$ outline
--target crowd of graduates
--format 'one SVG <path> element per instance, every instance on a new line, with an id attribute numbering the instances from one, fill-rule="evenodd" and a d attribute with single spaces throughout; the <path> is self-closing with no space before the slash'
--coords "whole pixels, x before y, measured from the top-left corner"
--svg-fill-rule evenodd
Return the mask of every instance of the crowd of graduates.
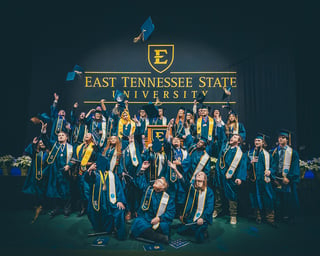
<path id="1" fill-rule="evenodd" d="M 22 192 L 34 195 L 36 210 L 33 222 L 37 219 L 44 207 L 48 207 L 51 218 L 62 213 L 67 217 L 75 210 L 79 211 L 78 216 L 87 215 L 95 232 L 114 233 L 119 240 L 127 239 L 126 223 L 131 222 L 130 234 L 133 238 L 168 243 L 170 239 L 170 228 L 174 217 L 182 222 L 177 228 L 177 232 L 182 235 L 194 235 L 196 242 L 203 242 L 208 236 L 208 225 L 212 225 L 212 219 L 228 213 L 232 226 L 237 223 L 239 192 L 241 186 L 248 187 L 248 199 L 257 224 L 264 221 L 276 228 L 278 221 L 293 221 L 299 206 L 297 187 L 300 175 L 298 154 L 290 145 L 290 131 L 279 131 L 278 145 L 270 151 L 266 149 L 266 135 L 258 133 L 254 140 L 254 147 L 248 151 L 244 145 L 246 138 L 245 126 L 237 120 L 237 116 L 231 108 L 224 123 L 219 109 L 212 109 L 208 106 L 195 100 L 191 110 L 179 107 L 176 113 L 169 113 L 175 118 L 169 119 L 162 105 L 149 104 L 142 107 L 135 116 L 130 115 L 129 104 L 120 93 L 112 109 L 107 109 L 103 99 L 98 106 L 87 113 L 78 111 L 78 103 L 74 104 L 68 121 L 66 117 L 66 111 L 59 108 L 59 96 L 55 93 L 50 115 L 42 114 L 32 120 L 41 124 L 41 135 L 34 138 L 31 144 L 27 146 L 25 152 L 33 158 Z M 154 138 L 147 144 L 147 129 L 149 125 L 160 125 L 166 127 L 165 137 L 161 138 Z"/>

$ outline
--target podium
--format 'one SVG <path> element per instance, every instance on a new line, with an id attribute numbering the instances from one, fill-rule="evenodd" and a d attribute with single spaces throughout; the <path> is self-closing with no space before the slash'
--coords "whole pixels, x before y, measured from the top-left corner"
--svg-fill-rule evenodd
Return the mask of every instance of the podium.
<path id="1" fill-rule="evenodd" d="M 151 144 L 154 138 L 158 138 L 162 143 L 164 141 L 167 130 L 168 125 L 148 125 L 147 127 L 148 135 L 146 139 L 145 137 L 145 144 L 147 148 L 149 144 Z"/>

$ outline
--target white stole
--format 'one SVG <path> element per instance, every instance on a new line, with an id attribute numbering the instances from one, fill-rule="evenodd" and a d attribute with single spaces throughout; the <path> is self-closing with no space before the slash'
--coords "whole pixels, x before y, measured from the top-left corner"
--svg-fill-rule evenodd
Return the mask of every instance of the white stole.
<path id="1" fill-rule="evenodd" d="M 165 192 L 164 191 L 159 205 L 159 206 L 156 216 L 156 217 L 160 217 L 165 211 L 169 200 L 169 195 Z M 158 223 L 153 225 L 152 228 L 155 230 L 159 227 L 160 223 L 159 221 Z"/>
<path id="2" fill-rule="evenodd" d="M 105 141 L 106 137 L 106 120 L 104 116 L 102 116 L 102 124 L 101 122 L 102 128 L 102 135 L 100 141 L 99 146 L 102 147 Z"/>
<path id="3" fill-rule="evenodd" d="M 288 173 L 291 166 L 292 154 L 292 148 L 288 146 L 285 152 L 284 160 L 283 164 L 283 168 L 282 173 L 284 177 L 286 177 Z"/>
<path id="4" fill-rule="evenodd" d="M 129 148 L 131 160 L 133 165 L 136 167 L 138 166 L 139 162 L 137 158 L 135 145 L 134 142 L 130 142 L 132 143 L 129 143 Z"/>
<path id="5" fill-rule="evenodd" d="M 112 171 L 110 171 L 108 172 L 109 178 L 109 199 L 112 204 L 115 204 L 116 202 L 116 194 L 115 181 L 115 177 Z"/>
<path id="6" fill-rule="evenodd" d="M 115 147 L 113 155 L 110 162 L 110 171 L 111 171 L 113 172 L 116 165 L 117 159 L 117 152 L 116 147 Z"/>
<path id="7" fill-rule="evenodd" d="M 202 157 L 201 157 L 199 162 L 194 172 L 190 181 L 192 184 L 194 180 L 197 173 L 198 173 L 203 170 L 203 169 L 207 163 L 210 157 L 207 153 L 206 151 Z"/>
<path id="8" fill-rule="evenodd" d="M 241 149 L 239 148 L 241 147 L 237 147 L 237 149 L 236 153 L 228 170 L 225 175 L 227 179 L 233 178 L 232 177 L 235 172 L 242 157 L 242 153 L 243 154 Z"/>
<path id="9" fill-rule="evenodd" d="M 67 162 L 65 163 L 69 163 L 70 159 L 71 160 L 73 153 L 73 148 L 71 144 L 66 143 L 67 153 L 66 151 L 67 155 Z"/>
<path id="10" fill-rule="evenodd" d="M 199 219 L 203 212 L 206 198 L 207 191 L 207 187 L 204 191 L 200 191 L 199 193 L 198 200 L 197 209 L 193 219 L 193 222 L 195 222 Z"/>
<path id="11" fill-rule="evenodd" d="M 269 170 L 270 168 L 270 155 L 265 149 L 261 150 L 263 151 L 265 162 L 265 170 Z M 268 183 L 270 182 L 270 177 L 265 175 L 264 178 L 265 182 Z"/>

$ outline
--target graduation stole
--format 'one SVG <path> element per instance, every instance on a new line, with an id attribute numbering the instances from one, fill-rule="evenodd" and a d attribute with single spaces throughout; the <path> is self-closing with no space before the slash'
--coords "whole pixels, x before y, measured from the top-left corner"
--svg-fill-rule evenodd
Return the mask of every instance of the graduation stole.
<path id="1" fill-rule="evenodd" d="M 182 131 L 183 127 L 183 123 L 179 120 L 178 124 L 175 124 L 174 127 L 175 132 L 174 136 L 178 136 Z"/>
<path id="2" fill-rule="evenodd" d="M 233 159 L 225 175 L 226 177 L 226 179 L 231 179 L 234 174 L 236 169 L 237 169 L 238 165 L 239 164 L 243 154 L 240 148 L 240 147 L 237 146 L 237 150 Z"/>
<path id="3" fill-rule="evenodd" d="M 109 116 L 107 123 L 106 132 L 106 136 L 109 138 L 111 135 L 112 130 L 113 126 L 113 122 L 114 120 L 110 117 Z"/>
<path id="4" fill-rule="evenodd" d="M 255 167 L 255 163 L 252 163 L 253 173 L 254 178 L 249 180 L 253 181 L 251 182 L 255 182 L 256 180 L 256 174 Z M 251 160 L 256 156 L 255 153 L 256 155 L 256 150 L 254 149 L 252 154 L 252 158 L 249 153 L 248 151 L 248 155 Z"/>
<path id="5" fill-rule="evenodd" d="M 58 153 L 61 147 L 61 145 L 60 143 L 58 147 L 57 144 L 58 142 L 56 141 L 53 146 L 50 152 L 49 153 L 47 160 L 48 165 L 49 164 L 52 164 L 55 160 Z"/>
<path id="6" fill-rule="evenodd" d="M 144 119 L 145 123 L 145 127 L 143 133 L 145 133 L 147 129 L 147 127 L 149 124 L 149 119 L 147 118 Z"/>
<path id="7" fill-rule="evenodd" d="M 142 211 L 147 211 L 149 209 L 151 201 L 152 195 L 154 191 L 153 187 L 152 186 L 148 186 L 147 190 L 146 190 L 142 205 L 141 207 Z"/>
<path id="8" fill-rule="evenodd" d="M 86 167 L 87 163 L 88 163 L 93 151 L 93 146 L 95 145 L 91 141 L 85 149 L 86 144 L 84 143 L 83 143 L 76 148 L 76 154 L 78 159 L 80 159 L 79 153 L 80 155 L 80 151 L 82 148 L 81 161 L 81 166 L 79 171 L 82 173 L 86 170 Z"/>
<path id="9" fill-rule="evenodd" d="M 102 147 L 105 141 L 106 137 L 106 120 L 104 116 L 102 116 L 102 124 L 101 122 L 102 128 L 102 135 L 100 141 L 99 146 Z"/>
<path id="10" fill-rule="evenodd" d="M 214 125 L 214 119 L 208 116 L 209 125 L 208 134 L 208 140 L 212 141 L 212 136 Z M 202 123 L 203 118 L 198 118 L 197 123 L 197 133 L 198 137 L 201 137 Z"/>
<path id="11" fill-rule="evenodd" d="M 195 179 L 195 176 L 201 171 L 202 171 L 205 166 L 210 158 L 210 157 L 206 151 L 204 151 L 204 153 L 201 157 L 199 162 L 190 180 L 190 181 L 192 184 Z"/>
<path id="12" fill-rule="evenodd" d="M 99 187 L 98 200 L 95 200 L 95 194 L 94 196 L 95 188 L 95 184 L 93 185 L 92 202 L 93 208 L 97 211 L 101 210 L 100 209 L 101 185 L 102 187 L 103 192 L 104 191 L 108 190 L 107 189 L 106 185 L 107 187 L 106 180 L 109 175 L 109 201 L 113 204 L 117 203 L 116 202 L 116 195 L 115 180 L 114 175 L 111 171 L 107 171 L 103 174 L 101 170 L 99 170 L 100 176 L 100 182 Z"/>
<path id="13" fill-rule="evenodd" d="M 78 142 L 78 139 L 81 127 L 81 123 L 79 123 L 79 125 L 75 127 L 73 134 L 74 142 Z M 84 125 L 84 135 L 88 134 L 87 133 L 87 125 Z"/>
<path id="14" fill-rule="evenodd" d="M 164 157 L 163 153 L 157 153 L 155 154 L 154 175 L 155 173 L 154 179 L 157 179 L 159 176 L 161 172 L 163 165 L 163 164 L 165 161 L 165 155 Z M 152 171 L 151 164 L 149 168 L 150 172 L 150 181 L 152 176 Z"/>
<path id="15" fill-rule="evenodd" d="M 64 119 L 60 116 L 58 116 L 55 128 L 55 134 L 58 135 L 58 134 L 62 129 Z"/>
<path id="16" fill-rule="evenodd" d="M 113 172 L 117 162 L 117 151 L 115 146 L 114 151 L 114 152 L 111 159 L 110 164 L 110 171 L 111 171 Z"/>
<path id="17" fill-rule="evenodd" d="M 207 192 L 207 188 L 206 187 L 204 191 L 199 190 L 198 200 L 196 213 L 195 214 L 193 218 L 193 222 L 195 222 L 199 219 L 203 212 L 205 204 Z"/>
<path id="18" fill-rule="evenodd" d="M 96 187 L 94 183 L 93 185 L 92 198 L 92 204 L 93 208 L 95 211 L 99 211 L 100 210 L 100 206 L 101 190 L 101 185 L 104 184 L 105 177 L 104 176 L 101 171 L 100 169 L 99 173 L 100 175 L 100 179 L 98 191 L 98 197 L 96 200 L 95 196 L 96 192 L 95 194 Z M 107 174 L 108 173 L 104 174 L 107 175 Z"/>
<path id="19" fill-rule="evenodd" d="M 237 123 L 236 126 L 237 126 L 235 130 L 234 127 L 235 124 L 232 124 L 229 128 L 229 133 L 231 130 L 231 134 L 235 135 L 233 134 L 239 134 L 238 130 L 239 132 L 239 123 Z"/>
<path id="20" fill-rule="evenodd" d="M 137 167 L 139 163 L 136 153 L 136 149 L 135 144 L 136 143 L 132 142 L 130 143 L 129 144 L 129 150 L 132 164 L 136 167 Z"/>
<path id="21" fill-rule="evenodd" d="M 175 171 L 171 168 L 170 169 L 170 181 L 174 183 L 175 182 L 177 181 L 177 175 Z M 173 155 L 174 153 L 172 149 L 171 152 L 170 161 L 173 162 Z"/>
<path id="22" fill-rule="evenodd" d="M 283 177 L 286 177 L 288 173 L 291 166 L 292 157 L 292 153 L 293 151 L 291 147 L 287 146 L 287 149 L 285 150 L 285 154 L 284 158 L 283 167 L 282 173 Z"/>
<path id="23" fill-rule="evenodd" d="M 265 170 L 269 170 L 270 166 L 270 154 L 264 149 L 262 149 L 263 155 L 264 153 L 265 166 Z M 271 182 L 270 181 L 270 177 L 265 175 L 264 176 L 264 181 L 267 183 Z"/>
<path id="24" fill-rule="evenodd" d="M 39 151 L 41 152 L 35 154 L 35 176 L 36 180 L 41 180 L 42 178 L 42 172 L 43 156 L 43 151 Z M 38 171 L 38 162 L 40 159 L 40 168 Z"/>
<path id="25" fill-rule="evenodd" d="M 118 137 L 121 139 L 123 136 L 123 127 L 129 125 L 129 124 L 131 125 L 130 134 L 131 136 L 135 131 L 135 123 L 131 120 L 126 122 L 125 120 L 121 119 L 120 119 L 118 127 Z"/>
<path id="26" fill-rule="evenodd" d="M 156 217 L 160 217 L 163 213 L 165 213 L 170 196 L 165 192 L 163 192 L 159 205 L 157 212 Z M 160 223 L 159 221 L 158 223 L 153 225 L 152 228 L 155 230 L 159 227 Z"/>
<path id="27" fill-rule="evenodd" d="M 192 212 L 196 195 L 196 190 L 193 185 L 194 184 L 190 184 L 188 193 L 186 199 L 184 210 L 182 216 L 182 221 L 184 224 L 184 219 L 185 215 L 187 217 L 191 212 Z M 192 198 L 192 201 L 188 199 Z M 187 216 L 186 215 L 186 214 L 187 212 Z"/>

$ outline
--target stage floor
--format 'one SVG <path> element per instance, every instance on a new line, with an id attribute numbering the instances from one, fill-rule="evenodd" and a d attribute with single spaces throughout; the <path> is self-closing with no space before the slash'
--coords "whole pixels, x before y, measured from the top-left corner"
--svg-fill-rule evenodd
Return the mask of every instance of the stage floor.
<path id="1" fill-rule="evenodd" d="M 318 250 L 320 223 L 317 216 L 305 216 L 298 219 L 296 224 L 292 225 L 280 222 L 278 230 L 266 224 L 257 225 L 254 221 L 241 217 L 238 218 L 238 224 L 234 226 L 230 225 L 228 216 L 215 219 L 213 223 L 209 228 L 209 238 L 204 244 L 199 244 L 191 243 L 179 249 L 175 249 L 168 245 L 164 245 L 165 252 L 148 252 L 144 251 L 143 247 L 146 243 L 134 240 L 129 238 L 125 241 L 119 241 L 111 236 L 106 247 L 95 247 L 91 245 L 95 237 L 88 238 L 87 234 L 93 232 L 87 216 L 78 218 L 76 213 L 71 214 L 67 219 L 62 214 L 52 219 L 46 214 L 42 214 L 34 224 L 30 224 L 33 217 L 33 210 L 3 210 L 0 212 L 1 226 L 1 255 L 54 255 L 153 255 L 157 254 L 168 255 L 195 255 L 199 253 L 203 255 L 299 255 L 305 254 L 306 255 L 314 254 Z M 176 233 L 176 229 L 172 229 L 171 237 L 172 241 L 180 238 L 187 239 L 189 237 L 182 237 Z M 126 227 L 130 230 L 130 223 Z M 174 220 L 174 224 L 180 221 Z"/>

